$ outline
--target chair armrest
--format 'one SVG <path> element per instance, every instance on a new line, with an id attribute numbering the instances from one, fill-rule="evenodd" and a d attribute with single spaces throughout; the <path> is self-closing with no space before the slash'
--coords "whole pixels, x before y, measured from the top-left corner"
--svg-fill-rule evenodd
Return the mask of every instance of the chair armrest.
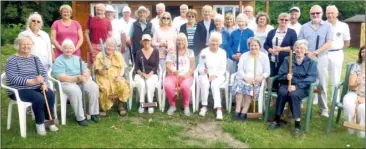
<path id="1" fill-rule="evenodd" d="M 129 77 L 129 83 L 132 83 L 133 81 L 133 73 L 135 65 L 134 64 L 131 70 L 130 68 Z"/>
<path id="2" fill-rule="evenodd" d="M 318 84 L 319 84 L 319 80 L 317 79 L 315 82 L 311 83 L 310 87 L 309 88 L 308 94 L 309 96 L 313 94 L 314 89 L 317 88 Z"/>
<path id="3" fill-rule="evenodd" d="M 335 89 L 340 89 L 344 84 L 343 80 L 342 82 L 339 82 L 335 87 Z"/>

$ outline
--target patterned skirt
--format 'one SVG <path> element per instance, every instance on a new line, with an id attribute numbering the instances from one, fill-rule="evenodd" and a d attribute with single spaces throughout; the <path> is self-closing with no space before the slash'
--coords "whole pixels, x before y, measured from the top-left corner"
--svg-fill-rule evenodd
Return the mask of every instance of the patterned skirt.
<path id="1" fill-rule="evenodd" d="M 234 95 L 238 94 L 236 93 L 247 95 L 253 96 L 253 91 L 254 89 L 252 84 L 250 84 L 246 83 L 243 79 L 236 79 L 235 77 L 235 80 L 231 88 L 231 93 Z M 256 96 L 258 96 L 260 91 L 261 84 L 257 84 L 255 89 L 256 93 Z"/>

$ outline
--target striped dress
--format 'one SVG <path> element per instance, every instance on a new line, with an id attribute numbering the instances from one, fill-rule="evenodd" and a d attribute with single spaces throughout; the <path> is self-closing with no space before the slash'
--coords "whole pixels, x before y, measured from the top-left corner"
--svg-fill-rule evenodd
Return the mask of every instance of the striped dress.
<path id="1" fill-rule="evenodd" d="M 40 85 L 27 86 L 27 82 L 28 80 L 36 78 L 37 74 L 37 71 L 35 62 L 34 57 L 36 57 L 36 59 L 40 73 L 44 79 L 45 82 L 48 82 L 47 74 L 40 60 L 37 56 L 31 55 L 31 56 L 27 58 L 25 57 L 21 57 L 13 55 L 8 58 L 6 63 L 5 66 L 5 70 L 7 81 L 6 79 L 7 86 L 18 90 L 29 89 L 35 89 L 40 88 Z M 7 91 L 7 95 L 9 96 L 13 94 L 14 93 L 8 90 Z"/>

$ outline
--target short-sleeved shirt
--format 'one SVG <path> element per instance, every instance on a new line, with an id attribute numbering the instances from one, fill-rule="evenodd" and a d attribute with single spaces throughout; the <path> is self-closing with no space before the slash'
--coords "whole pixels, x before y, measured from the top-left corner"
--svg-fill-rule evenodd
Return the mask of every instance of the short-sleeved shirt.
<path id="1" fill-rule="evenodd" d="M 121 34 L 124 34 L 125 32 L 121 21 L 116 19 L 115 19 L 111 21 L 112 29 L 112 36 L 116 41 L 117 46 L 121 45 Z"/>
<path id="2" fill-rule="evenodd" d="M 335 24 L 335 25 L 330 24 L 332 28 L 333 32 L 333 40 L 332 45 L 330 49 L 330 50 L 343 49 L 344 45 L 344 41 L 349 41 L 351 39 L 350 35 L 350 31 L 348 25 L 346 23 L 340 22 L 338 19 Z"/>
<path id="3" fill-rule="evenodd" d="M 179 64 L 178 71 L 179 69 L 179 75 L 183 75 L 190 71 L 190 58 L 194 58 L 194 55 L 193 50 L 191 50 L 187 49 L 183 56 L 179 56 L 178 58 Z M 172 62 L 172 64 L 171 66 L 173 70 L 176 70 L 177 64 L 176 53 L 171 53 L 167 55 L 166 62 Z"/>
<path id="4" fill-rule="evenodd" d="M 317 50 L 316 45 L 317 36 L 319 35 L 319 42 L 318 49 L 324 45 L 328 40 L 333 40 L 333 33 L 331 27 L 328 22 L 322 21 L 321 21 L 317 29 L 314 29 L 312 25 L 312 22 L 310 21 L 302 26 L 300 32 L 298 36 L 298 40 L 305 39 L 307 42 L 308 40 L 308 49 L 309 51 L 313 51 Z M 328 48 L 327 50 L 319 54 L 319 56 L 322 55 L 326 54 L 328 52 Z"/>
<path id="5" fill-rule="evenodd" d="M 301 29 L 302 25 L 298 22 L 295 24 L 288 23 L 290 24 L 288 24 L 288 28 L 294 29 L 295 30 L 297 35 L 299 35 L 299 33 Z"/>
<path id="6" fill-rule="evenodd" d="M 61 20 L 57 20 L 52 24 L 51 29 L 56 31 L 56 39 L 60 46 L 65 39 L 69 39 L 73 41 L 74 45 L 76 46 L 79 40 L 78 33 L 79 30 L 83 28 L 81 26 L 78 21 L 72 20 L 70 25 L 68 26 L 63 24 Z M 62 54 L 62 53 L 61 49 L 56 49 L 55 54 L 56 58 L 57 57 Z M 80 49 L 76 49 L 76 50 L 74 53 L 74 55 L 80 56 Z"/>
<path id="7" fill-rule="evenodd" d="M 81 75 L 80 70 L 80 57 L 75 55 L 69 56 L 61 55 L 57 58 L 56 58 L 55 62 L 52 68 L 53 73 L 57 79 L 61 74 L 65 74 L 69 76 L 77 76 Z M 86 69 L 87 69 L 86 65 L 83 61 L 82 63 L 82 72 Z"/>
<path id="8" fill-rule="evenodd" d="M 87 23 L 86 29 L 90 31 L 91 31 L 91 35 L 90 39 L 92 43 L 96 44 L 100 44 L 99 38 L 101 38 L 103 42 L 105 42 L 108 36 L 108 32 L 111 31 L 112 31 L 112 26 L 110 21 L 106 18 L 99 18 L 93 17 L 89 20 L 90 22 L 90 27 Z"/>
<path id="9" fill-rule="evenodd" d="M 361 83 L 356 89 L 360 87 L 360 92 L 356 94 L 359 96 L 364 97 L 365 97 L 365 72 L 362 77 L 362 81 Z M 357 64 L 359 63 L 356 64 L 355 63 L 351 69 L 351 72 L 350 73 L 358 76 L 361 75 L 361 66 L 362 68 L 361 64 Z"/>

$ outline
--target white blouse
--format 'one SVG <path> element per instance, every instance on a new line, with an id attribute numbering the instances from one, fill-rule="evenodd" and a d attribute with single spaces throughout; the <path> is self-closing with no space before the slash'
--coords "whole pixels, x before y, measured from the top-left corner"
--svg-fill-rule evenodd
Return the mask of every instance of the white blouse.
<path id="1" fill-rule="evenodd" d="M 179 75 L 183 75 L 189 72 L 190 68 L 190 59 L 193 58 L 194 58 L 194 54 L 192 50 L 188 49 L 187 50 L 184 54 L 184 55 L 178 57 L 179 61 L 179 65 L 178 69 Z M 170 53 L 167 55 L 166 62 L 172 62 L 172 64 L 171 66 L 173 70 L 176 70 L 176 59 L 177 61 L 176 53 L 172 52 L 174 53 Z"/>
<path id="2" fill-rule="evenodd" d="M 250 51 L 247 52 L 241 55 L 238 65 L 238 69 L 236 79 L 243 79 L 244 77 L 253 78 L 254 78 L 254 59 L 251 55 L 250 57 Z M 256 76 L 260 76 L 261 75 L 265 78 L 267 78 L 270 74 L 270 65 L 268 56 L 265 53 L 261 52 L 260 52 L 259 56 L 256 61 Z"/>
<path id="3" fill-rule="evenodd" d="M 208 69 L 209 76 L 215 75 L 215 76 L 219 77 L 224 75 L 226 71 L 226 51 L 220 48 L 214 53 L 207 47 L 201 51 L 199 58 L 198 70 L 200 74 L 203 74 L 205 69 L 205 63 Z M 204 59 L 202 58 L 205 57 Z"/>

